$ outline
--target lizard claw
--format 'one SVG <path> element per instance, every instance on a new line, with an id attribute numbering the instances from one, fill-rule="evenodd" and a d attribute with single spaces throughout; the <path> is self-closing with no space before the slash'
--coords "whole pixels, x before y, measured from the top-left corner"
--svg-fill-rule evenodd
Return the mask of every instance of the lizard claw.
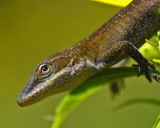
<path id="1" fill-rule="evenodd" d="M 148 62 L 148 66 L 153 69 L 155 69 L 155 66 L 152 64 L 154 63 Z"/>
<path id="2" fill-rule="evenodd" d="M 150 62 L 147 62 L 147 66 L 146 64 L 140 64 L 142 65 L 138 64 L 140 65 L 133 65 L 134 67 L 138 67 L 139 72 L 137 76 L 139 76 L 143 74 L 144 74 L 146 78 L 147 78 L 149 82 L 152 82 L 151 76 L 152 77 L 157 81 L 160 82 L 160 76 L 156 74 L 153 73 L 149 68 L 155 69 L 154 65 Z"/>

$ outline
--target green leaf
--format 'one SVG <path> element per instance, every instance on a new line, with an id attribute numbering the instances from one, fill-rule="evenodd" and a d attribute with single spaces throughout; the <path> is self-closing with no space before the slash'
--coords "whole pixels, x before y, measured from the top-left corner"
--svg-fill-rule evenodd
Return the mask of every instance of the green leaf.
<path id="1" fill-rule="evenodd" d="M 146 42 L 157 48 L 159 48 L 159 46 L 154 43 L 153 42 L 146 39 Z"/>
<path id="2" fill-rule="evenodd" d="M 160 64 L 160 59 L 153 59 L 152 58 L 153 62 Z"/>
<path id="3" fill-rule="evenodd" d="M 153 127 L 151 128 L 160 128 L 160 114 L 156 121 Z"/>
<path id="4" fill-rule="evenodd" d="M 160 39 L 160 32 L 157 32 L 156 37 L 156 39 L 159 43 Z"/>
<path id="5" fill-rule="evenodd" d="M 122 67 L 120 68 L 112 68 L 106 69 L 106 70 L 99 73 L 91 77 L 85 81 L 80 85 L 69 93 L 61 102 L 57 108 L 56 111 L 56 116 L 52 126 L 52 128 L 59 128 L 61 124 L 62 124 L 64 120 L 79 104 L 85 99 L 92 94 L 99 90 L 103 86 L 112 81 L 126 77 L 132 76 L 137 74 L 138 72 L 137 68 L 126 67 Z"/>
<path id="6" fill-rule="evenodd" d="M 153 105 L 160 106 L 160 100 L 147 98 L 135 98 L 130 100 L 129 100 L 117 106 L 114 110 L 118 110 L 124 108 L 125 108 L 134 104 L 143 104 L 141 103 L 149 104 Z"/>
<path id="7" fill-rule="evenodd" d="M 146 39 L 146 42 L 157 48 L 158 48 L 159 52 L 160 50 L 160 32 L 159 31 L 155 34 L 155 38 L 158 43 L 158 45 L 155 43 Z"/>

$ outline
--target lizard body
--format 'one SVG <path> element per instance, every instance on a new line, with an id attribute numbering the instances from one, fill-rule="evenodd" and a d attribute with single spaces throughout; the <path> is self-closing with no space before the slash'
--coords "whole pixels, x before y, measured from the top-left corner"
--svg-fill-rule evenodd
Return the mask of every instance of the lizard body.
<path id="1" fill-rule="evenodd" d="M 133 0 L 127 7 L 123 9 L 107 22 L 99 29 L 90 36 L 85 39 L 77 44 L 61 52 L 52 55 L 47 58 L 35 68 L 27 84 L 20 94 L 18 98 L 17 103 L 21 106 L 27 106 L 37 102 L 51 95 L 73 89 L 75 87 L 92 75 L 102 70 L 105 70 L 119 61 L 128 55 L 134 59 L 139 65 L 140 73 L 144 73 L 148 80 L 151 81 L 150 75 L 158 81 L 160 81 L 160 77 L 152 73 L 149 68 L 154 68 L 154 66 L 143 57 L 137 48 L 138 48 L 145 43 L 145 39 L 153 36 L 155 32 L 160 29 L 160 0 Z"/>

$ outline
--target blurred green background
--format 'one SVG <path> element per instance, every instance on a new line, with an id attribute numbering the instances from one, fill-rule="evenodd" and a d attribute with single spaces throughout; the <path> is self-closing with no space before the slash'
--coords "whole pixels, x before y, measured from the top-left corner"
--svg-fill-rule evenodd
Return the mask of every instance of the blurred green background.
<path id="1" fill-rule="evenodd" d="M 99 27 L 121 9 L 121 8 L 116 7 L 93 2 L 86 0 L 26 0 L 28 1 L 20 0 L 0 0 L 0 41 L 1 45 L 0 54 L 1 61 L 0 66 L 1 67 L 0 76 L 0 128 L 49 128 L 52 122 L 47 119 L 55 113 L 55 108 L 59 103 L 61 99 L 65 96 L 65 92 L 48 98 L 32 106 L 21 108 L 16 103 L 17 98 L 21 90 L 22 90 L 35 66 L 48 56 L 54 53 L 65 49 L 85 38 Z M 160 108 L 154 105 L 142 104 L 136 104 L 121 110 L 114 112 L 113 108 L 129 99 L 140 97 L 160 99 L 160 86 L 155 81 L 150 84 L 142 75 L 140 78 L 134 77 L 126 79 L 126 86 L 124 91 L 114 100 L 112 100 L 108 87 L 105 87 L 100 91 L 90 97 L 81 104 L 67 119 L 62 126 L 62 128 L 117 128 L 151 128 L 153 125 L 160 112 Z"/>

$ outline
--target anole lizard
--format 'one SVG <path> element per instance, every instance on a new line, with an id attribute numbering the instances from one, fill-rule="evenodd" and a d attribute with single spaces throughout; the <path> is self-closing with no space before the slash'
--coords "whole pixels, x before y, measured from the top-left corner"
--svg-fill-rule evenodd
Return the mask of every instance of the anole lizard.
<path id="1" fill-rule="evenodd" d="M 105 70 L 119 61 L 128 55 L 134 59 L 138 63 L 140 74 L 144 73 L 147 79 L 151 82 L 151 76 L 160 83 L 160 76 L 157 75 L 151 72 L 150 68 L 154 68 L 153 64 L 147 61 L 138 50 L 141 45 L 145 43 L 145 39 L 151 38 L 154 34 L 154 33 L 160 29 L 160 0 L 133 0 L 127 7 L 123 9 L 107 22 L 99 29 L 91 35 L 79 43 L 61 52 L 52 55 L 47 58 L 36 67 L 31 76 L 27 84 L 20 94 L 18 98 L 17 103 L 21 106 L 27 106 L 37 102 L 51 95 L 73 89 L 75 87 L 92 75 L 102 70 Z"/>

